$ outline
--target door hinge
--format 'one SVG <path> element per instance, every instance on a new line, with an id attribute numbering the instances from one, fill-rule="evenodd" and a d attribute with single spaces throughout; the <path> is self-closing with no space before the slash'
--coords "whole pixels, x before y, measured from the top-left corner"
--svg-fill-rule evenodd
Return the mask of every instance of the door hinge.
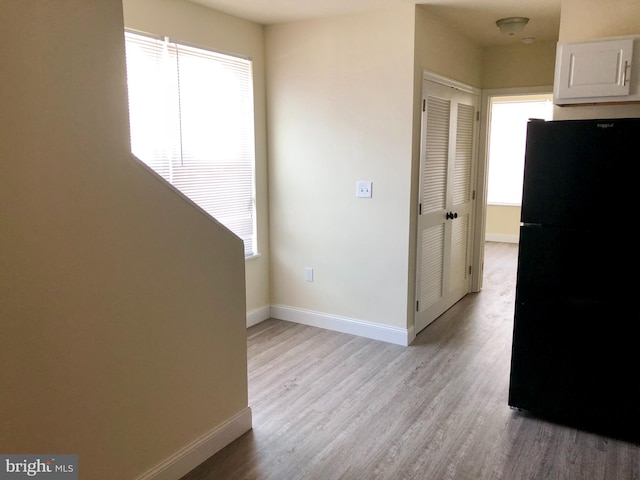
<path id="1" fill-rule="evenodd" d="M 422 205 L 420 202 L 419 207 L 419 215 L 423 214 L 422 213 Z"/>
<path id="2" fill-rule="evenodd" d="M 419 301 L 416 301 L 416 311 L 419 311 Z"/>
<path id="3" fill-rule="evenodd" d="M 476 196 L 476 192 L 474 189 L 472 192 L 472 200 L 475 200 Z"/>
<path id="4" fill-rule="evenodd" d="M 426 110 L 426 99 L 423 99 L 422 110 L 424 113 Z"/>
<path id="5" fill-rule="evenodd" d="M 469 275 L 471 275 L 472 271 L 472 267 L 473 266 L 469 265 L 468 272 Z"/>
<path id="6" fill-rule="evenodd" d="M 479 112 L 480 114 L 479 109 L 476 113 L 476 121 L 479 121 Z"/>

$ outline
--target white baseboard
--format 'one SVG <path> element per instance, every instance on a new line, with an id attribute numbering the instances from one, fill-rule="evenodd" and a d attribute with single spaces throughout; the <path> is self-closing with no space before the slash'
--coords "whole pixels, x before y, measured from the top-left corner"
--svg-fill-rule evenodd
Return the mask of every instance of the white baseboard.
<path id="1" fill-rule="evenodd" d="M 138 480 L 175 480 L 183 476 L 252 428 L 252 415 L 250 407 L 247 407 L 236 415 L 185 447 L 145 474 L 138 478 Z"/>
<path id="2" fill-rule="evenodd" d="M 251 311 L 247 313 L 247 328 L 255 325 L 270 318 L 271 314 L 271 306 L 267 305 Z"/>
<path id="3" fill-rule="evenodd" d="M 351 334 L 395 344 L 406 346 L 410 344 L 415 337 L 415 333 L 412 329 L 405 329 L 378 324 L 355 319 L 279 305 L 271 305 L 271 317 L 279 319 L 340 332 Z"/>
<path id="4" fill-rule="evenodd" d="M 519 243 L 519 235 L 497 234 L 493 234 L 487 233 L 485 236 L 485 241 L 491 242 L 512 243 Z"/>

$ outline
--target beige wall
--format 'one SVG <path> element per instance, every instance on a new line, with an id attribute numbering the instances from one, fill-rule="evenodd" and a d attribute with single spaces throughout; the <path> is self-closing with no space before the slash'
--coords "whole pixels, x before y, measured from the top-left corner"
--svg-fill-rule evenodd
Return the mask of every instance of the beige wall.
<path id="1" fill-rule="evenodd" d="M 431 12 L 428 6 L 416 6 L 416 13 L 415 57 L 417 74 L 421 77 L 417 80 L 422 88 L 421 75 L 423 70 L 442 75 L 477 88 L 481 88 L 483 53 L 481 47 L 450 27 L 446 22 Z"/>
<path id="2" fill-rule="evenodd" d="M 481 81 L 482 48 L 452 32 L 444 22 L 422 7 L 408 7 L 266 27 L 269 113 L 270 208 L 272 249 L 272 303 L 304 311 L 318 312 L 403 329 L 412 329 L 415 249 L 415 198 L 420 140 L 420 104 L 423 69 L 477 86 Z M 373 198 L 365 200 L 354 197 L 356 180 L 373 180 Z M 314 267 L 315 282 L 305 282 L 304 267 Z"/>
<path id="3" fill-rule="evenodd" d="M 0 41 L 12 47 L 0 49 L 2 66 L 0 125 L 0 305 L 2 346 L 0 350 L 0 451 L 4 453 L 79 453 L 80 479 L 134 479 L 247 408 L 244 266 L 242 242 L 183 198 L 129 155 L 122 7 L 118 1 L 68 0 L 62 2 L 1 0 Z"/>
<path id="4" fill-rule="evenodd" d="M 486 229 L 485 238 L 490 241 L 500 241 L 513 243 L 518 242 L 519 234 L 521 207 L 515 206 L 487 205 L 486 218 Z"/>
<path id="5" fill-rule="evenodd" d="M 400 8 L 266 27 L 269 142 L 269 178 L 272 257 L 272 304 L 402 328 L 407 328 L 407 274 L 412 142 L 414 7 Z M 357 180 L 372 180 L 374 196 L 369 200 L 356 198 Z M 314 267 L 314 282 L 305 282 L 305 267 Z"/>
<path id="6" fill-rule="evenodd" d="M 156 35 L 168 36 L 176 40 L 234 54 L 251 57 L 253 62 L 255 118 L 256 154 L 256 195 L 258 248 L 260 256 L 246 261 L 246 287 L 247 293 L 246 306 L 248 312 L 269 306 L 269 231 L 267 177 L 265 92 L 264 30 L 261 25 L 221 13 L 214 10 L 183 0 L 123 0 L 125 27 Z"/>
<path id="7" fill-rule="evenodd" d="M 559 34 L 559 41 L 566 42 L 589 40 L 597 38 L 640 34 L 640 3 L 636 0 L 562 0 L 560 29 Z"/>
<path id="8" fill-rule="evenodd" d="M 482 88 L 487 89 L 553 85 L 556 48 L 556 42 L 536 42 L 530 45 L 514 42 L 514 44 L 485 47 L 483 51 L 483 67 Z"/>

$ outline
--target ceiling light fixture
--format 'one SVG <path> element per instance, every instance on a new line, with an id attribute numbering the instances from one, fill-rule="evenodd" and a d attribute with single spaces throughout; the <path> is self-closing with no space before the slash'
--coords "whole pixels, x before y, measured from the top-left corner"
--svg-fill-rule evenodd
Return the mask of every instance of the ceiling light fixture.
<path id="1" fill-rule="evenodd" d="M 496 21 L 496 24 L 500 30 L 501 33 L 509 36 L 513 36 L 518 33 L 522 32 L 525 26 L 528 22 L 530 18 L 522 17 L 507 17 Z"/>

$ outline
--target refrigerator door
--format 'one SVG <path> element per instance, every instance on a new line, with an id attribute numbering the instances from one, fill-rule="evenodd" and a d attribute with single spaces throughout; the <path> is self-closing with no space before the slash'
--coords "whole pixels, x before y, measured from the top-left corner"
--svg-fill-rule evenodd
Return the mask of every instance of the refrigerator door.
<path id="1" fill-rule="evenodd" d="M 635 304 L 637 293 L 636 283 L 628 279 L 639 271 L 636 239 L 631 228 L 636 208 L 640 165 L 637 148 L 640 140 L 640 119 L 611 119 L 613 120 L 531 121 L 528 126 L 519 251 L 509 399 L 510 405 L 559 422 L 609 435 L 640 442 L 640 377 L 637 373 L 638 359 L 636 327 L 640 322 L 640 311 Z"/>
<path id="2" fill-rule="evenodd" d="M 597 222 L 621 219 L 630 208 L 635 205 L 637 195 L 635 186 L 640 172 L 638 157 L 638 146 L 640 138 L 640 119 L 613 119 L 607 120 L 542 121 L 533 119 L 528 125 L 521 221 L 527 223 L 577 228 Z"/>
<path id="3" fill-rule="evenodd" d="M 509 399 L 510 405 L 562 423 L 630 440 L 640 441 L 640 378 L 637 374 L 638 357 L 635 330 L 640 316 L 630 303 L 635 293 L 633 285 L 624 279 L 624 272 L 632 265 L 637 266 L 637 260 L 627 263 L 617 258 L 619 252 L 632 248 L 632 239 L 620 240 L 613 235 L 595 230 L 579 230 L 532 226 L 521 226 Z"/>

